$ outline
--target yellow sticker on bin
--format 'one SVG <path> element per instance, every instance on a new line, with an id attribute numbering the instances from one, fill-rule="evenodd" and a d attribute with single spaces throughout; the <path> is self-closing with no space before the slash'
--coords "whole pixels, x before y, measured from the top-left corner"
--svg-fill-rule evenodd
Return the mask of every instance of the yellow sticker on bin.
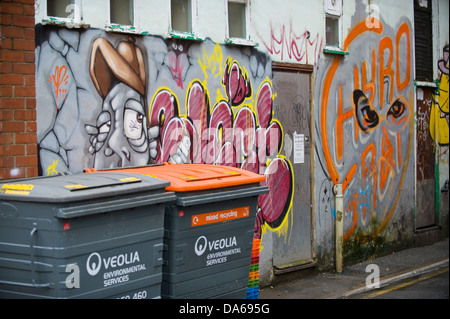
<path id="1" fill-rule="evenodd" d="M 34 187 L 34 185 L 30 184 L 4 184 L 0 190 L 1 193 L 9 194 L 24 195 L 29 195 L 29 194 Z"/>
<path id="2" fill-rule="evenodd" d="M 87 188 L 87 186 L 80 184 L 73 184 L 69 185 L 65 185 L 64 187 L 70 189 L 78 189 Z"/>
<path id="3" fill-rule="evenodd" d="M 141 179 L 134 177 L 126 177 L 128 178 L 123 178 L 119 180 L 122 182 L 136 182 L 141 181 Z"/>

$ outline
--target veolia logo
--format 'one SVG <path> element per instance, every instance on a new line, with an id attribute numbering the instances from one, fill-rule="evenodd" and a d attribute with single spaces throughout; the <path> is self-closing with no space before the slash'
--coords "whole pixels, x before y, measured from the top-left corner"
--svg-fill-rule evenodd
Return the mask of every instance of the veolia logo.
<path id="1" fill-rule="evenodd" d="M 94 276 L 98 273 L 101 267 L 101 257 L 98 253 L 94 252 L 88 258 L 86 264 L 86 268 L 89 275 Z"/>
<path id="2" fill-rule="evenodd" d="M 105 258 L 103 258 L 96 252 L 90 254 L 87 260 L 86 265 L 87 272 L 92 276 L 94 276 L 98 274 L 101 268 L 103 262 L 104 269 L 107 270 L 110 268 L 120 267 L 138 262 L 140 262 L 138 251 L 133 251 L 135 252 L 130 252 L 125 254 L 121 254 Z"/>
<path id="3" fill-rule="evenodd" d="M 195 244 L 194 250 L 195 248 L 195 254 L 196 252 L 197 256 L 201 256 L 206 250 L 207 246 L 207 240 L 205 236 L 202 236 L 198 238 Z"/>
<path id="4" fill-rule="evenodd" d="M 203 255 L 207 248 L 209 248 L 209 251 L 223 249 L 232 247 L 237 245 L 237 241 L 235 236 L 227 238 L 223 238 L 216 240 L 212 241 L 208 241 L 206 237 L 202 236 L 197 239 L 197 240 L 194 247 L 196 255 L 199 256 Z"/>

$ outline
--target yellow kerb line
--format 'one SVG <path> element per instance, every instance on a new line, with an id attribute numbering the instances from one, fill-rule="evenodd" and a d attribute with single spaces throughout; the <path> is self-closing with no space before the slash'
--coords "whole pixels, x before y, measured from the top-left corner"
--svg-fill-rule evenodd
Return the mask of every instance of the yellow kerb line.
<path id="1" fill-rule="evenodd" d="M 385 293 L 389 292 L 406 287 L 413 284 L 426 280 L 444 273 L 449 271 L 449 267 L 440 270 L 423 277 L 418 278 L 414 280 L 401 284 L 395 286 L 391 288 L 385 289 L 371 294 L 362 298 L 363 299 L 370 299 Z"/>

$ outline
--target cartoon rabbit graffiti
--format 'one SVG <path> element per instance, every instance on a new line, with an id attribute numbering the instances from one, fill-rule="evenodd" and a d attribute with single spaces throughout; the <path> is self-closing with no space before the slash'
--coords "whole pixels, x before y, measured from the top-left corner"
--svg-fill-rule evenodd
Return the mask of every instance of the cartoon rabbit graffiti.
<path id="1" fill-rule="evenodd" d="M 91 154 L 95 154 L 94 168 L 107 168 L 149 164 L 151 149 L 156 150 L 155 140 L 151 141 L 152 134 L 157 130 L 147 128 L 147 108 L 145 96 L 146 72 L 142 51 L 135 45 L 134 39 L 130 37 L 128 41 L 123 41 L 119 43 L 116 49 L 104 38 L 94 40 L 89 69 L 92 80 L 98 92 L 103 98 L 102 110 L 98 116 L 96 126 L 86 124 L 85 128 L 90 137 L 91 146 L 89 150 Z"/>

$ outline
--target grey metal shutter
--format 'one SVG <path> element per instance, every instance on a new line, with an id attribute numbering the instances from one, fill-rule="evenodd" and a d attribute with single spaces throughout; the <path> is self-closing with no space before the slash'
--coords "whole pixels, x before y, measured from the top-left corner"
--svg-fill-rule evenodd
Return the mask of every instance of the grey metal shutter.
<path id="1" fill-rule="evenodd" d="M 414 0 L 414 21 L 415 43 L 415 56 L 416 80 L 421 81 L 433 81 L 433 75 L 432 32 L 432 17 L 431 0 L 419 1 L 421 0 Z"/>

